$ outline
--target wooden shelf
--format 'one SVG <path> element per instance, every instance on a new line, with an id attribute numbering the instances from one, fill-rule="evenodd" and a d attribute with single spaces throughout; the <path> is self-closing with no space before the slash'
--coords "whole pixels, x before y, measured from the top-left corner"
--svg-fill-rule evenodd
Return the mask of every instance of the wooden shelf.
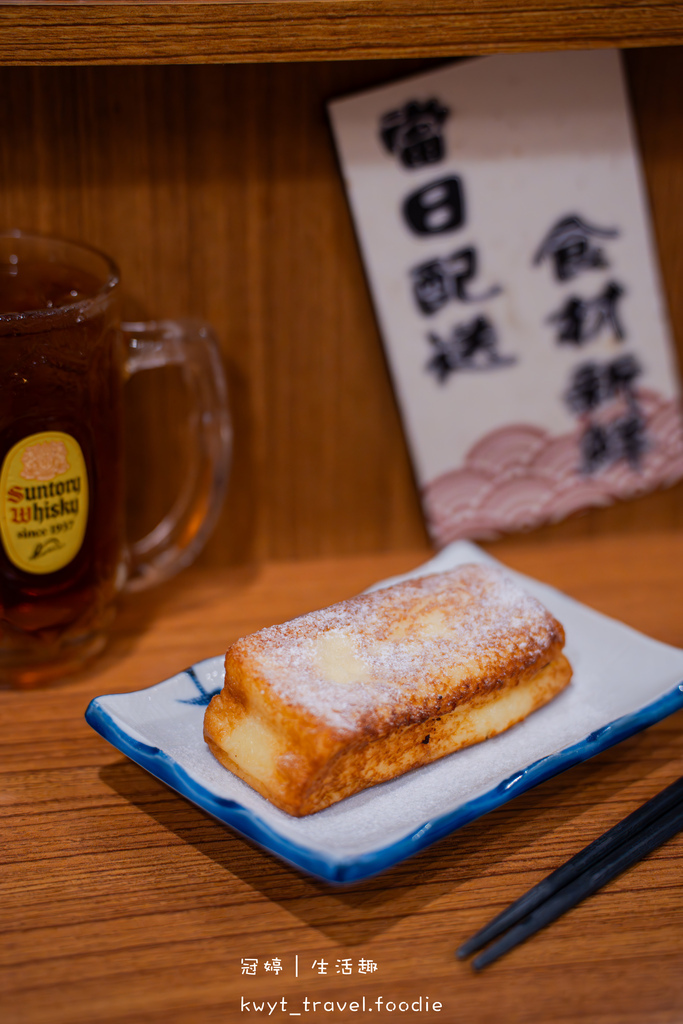
<path id="1" fill-rule="evenodd" d="M 220 2 L 112 2 L 86 0 L 82 2 L 7 2 L 0 7 L 0 62 L 10 65 L 241 63 L 452 56 L 533 50 L 658 46 L 683 43 L 683 6 L 661 0 L 590 0 L 583 2 L 516 0 L 224 0 Z"/>
<path id="2" fill-rule="evenodd" d="M 679 361 L 683 361 L 683 234 L 679 210 L 683 210 L 683 4 L 652 0 L 228 0 L 221 2 L 99 2 L 0 2 L 0 176 L 0 221 L 6 226 L 81 239 L 113 255 L 122 270 L 124 316 L 130 320 L 198 315 L 215 326 L 228 376 L 236 443 L 229 494 L 222 517 L 200 561 L 207 565 L 231 566 L 258 560 L 350 555 L 415 548 L 427 541 L 417 490 L 364 276 L 325 112 L 327 101 L 426 70 L 452 57 L 500 52 L 596 47 L 622 47 Z M 133 537 L 146 532 L 169 505 L 174 489 L 165 465 L 154 471 L 139 451 L 139 437 L 158 436 L 173 401 L 163 383 L 136 381 L 129 390 L 133 446 L 128 463 L 130 494 L 154 493 L 156 504 L 142 511 L 132 499 Z M 534 532 L 539 541 L 683 526 L 683 481 L 675 487 Z"/>

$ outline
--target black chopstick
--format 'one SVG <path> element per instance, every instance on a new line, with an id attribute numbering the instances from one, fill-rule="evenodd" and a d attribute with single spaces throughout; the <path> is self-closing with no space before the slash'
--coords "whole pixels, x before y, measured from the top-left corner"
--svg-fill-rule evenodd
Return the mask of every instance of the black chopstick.
<path id="1" fill-rule="evenodd" d="M 506 909 L 459 948 L 456 955 L 461 958 L 481 948 L 505 930 L 510 929 L 507 935 L 473 962 L 474 969 L 479 969 L 533 934 L 624 870 L 683 829 L 683 778 L 681 778 L 598 838 Z"/>
<path id="2" fill-rule="evenodd" d="M 683 799 L 683 776 L 614 826 L 583 849 L 563 865 L 540 882 L 502 912 L 460 947 L 456 955 L 462 958 L 481 948 L 502 932 L 530 913 L 547 899 L 586 870 L 630 840 L 664 813 Z"/>

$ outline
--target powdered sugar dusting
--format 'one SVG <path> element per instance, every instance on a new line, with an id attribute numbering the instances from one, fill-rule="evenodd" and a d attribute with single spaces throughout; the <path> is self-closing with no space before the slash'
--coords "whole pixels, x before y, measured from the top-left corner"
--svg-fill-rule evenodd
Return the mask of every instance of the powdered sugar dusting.
<path id="1" fill-rule="evenodd" d="M 284 624 L 270 627 L 236 642 L 228 653 L 228 685 L 231 662 L 248 661 L 250 671 L 264 680 L 263 688 L 310 719 L 346 731 L 381 734 L 392 728 L 450 711 L 476 691 L 494 691 L 503 676 L 541 662 L 551 645 L 563 642 L 562 628 L 541 604 L 496 568 L 471 564 L 442 573 L 411 580 L 303 616 Z"/>

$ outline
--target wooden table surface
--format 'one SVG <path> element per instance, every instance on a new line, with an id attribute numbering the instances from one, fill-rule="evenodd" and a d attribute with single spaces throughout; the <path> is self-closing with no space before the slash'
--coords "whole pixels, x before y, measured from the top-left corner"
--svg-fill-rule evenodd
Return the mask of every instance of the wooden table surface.
<path id="1" fill-rule="evenodd" d="M 159 591 L 126 600 L 110 648 L 93 669 L 76 679 L 38 692 L 0 692 L 0 813 L 4 819 L 0 840 L 0 1020 L 5 1024 L 186 1024 L 290 1019 L 293 1012 L 313 1022 L 408 1019 L 480 1024 L 491 1022 L 679 1024 L 683 1019 L 683 834 L 542 933 L 478 976 L 452 956 L 456 946 L 503 906 L 613 823 L 683 773 L 683 712 L 674 716 L 509 803 L 376 879 L 339 889 L 303 876 L 223 828 L 112 748 L 85 724 L 82 712 L 95 694 L 143 688 L 204 657 L 221 652 L 237 635 L 352 594 L 377 579 L 420 563 L 425 551 L 319 562 L 281 563 L 241 570 L 191 570 Z M 568 541 L 510 540 L 489 548 L 504 562 L 561 587 L 579 599 L 669 643 L 683 647 L 683 534 L 661 533 Z M 242 975 L 241 958 L 258 959 L 257 975 Z M 283 963 L 281 973 L 264 969 L 275 957 Z M 366 996 L 366 1013 L 348 1006 Z M 396 1010 L 377 1010 L 379 996 Z"/>

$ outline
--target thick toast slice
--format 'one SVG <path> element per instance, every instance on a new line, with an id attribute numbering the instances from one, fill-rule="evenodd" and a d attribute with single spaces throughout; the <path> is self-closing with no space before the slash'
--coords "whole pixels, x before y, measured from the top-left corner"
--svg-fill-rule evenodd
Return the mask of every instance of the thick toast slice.
<path id="1" fill-rule="evenodd" d="M 216 759 L 281 809 L 297 817 L 319 810 L 358 791 L 502 732 L 554 697 L 571 681 L 571 667 L 562 653 L 565 638 L 562 626 L 543 606 L 496 568 L 472 564 L 365 594 L 240 639 L 227 650 L 225 688 L 212 699 L 205 716 L 205 738 Z"/>

